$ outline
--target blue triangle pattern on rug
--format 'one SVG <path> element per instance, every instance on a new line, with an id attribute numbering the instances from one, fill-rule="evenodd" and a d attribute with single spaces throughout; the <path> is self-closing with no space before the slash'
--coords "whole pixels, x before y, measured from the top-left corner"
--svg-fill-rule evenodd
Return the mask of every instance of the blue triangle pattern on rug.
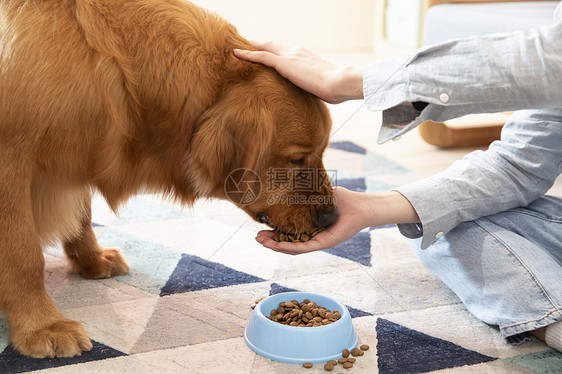
<path id="1" fill-rule="evenodd" d="M 96 222 L 92 222 L 92 227 L 104 227 L 104 225 L 95 223 Z"/>
<path id="2" fill-rule="evenodd" d="M 98 242 L 103 246 L 116 246 L 120 247 L 131 269 L 129 273 L 112 278 L 134 287 L 138 288 L 155 295 L 160 294 L 162 287 L 166 284 L 181 258 L 181 253 L 164 245 L 146 240 L 115 230 L 110 227 L 98 238 Z"/>
<path id="3" fill-rule="evenodd" d="M 353 237 L 345 242 L 325 251 L 331 254 L 357 262 L 365 266 L 371 266 L 371 238 L 369 232 L 360 232 Z"/>
<path id="4" fill-rule="evenodd" d="M 161 288 L 160 296 L 164 296 L 174 294 L 194 291 L 235 285 L 242 284 L 262 282 L 264 279 L 242 272 L 232 269 L 221 264 L 205 260 L 197 256 L 182 254 L 181 258 L 165 285 Z"/>
<path id="5" fill-rule="evenodd" d="M 292 292 L 301 292 L 298 290 L 282 286 L 276 283 L 272 283 L 270 286 L 270 290 L 269 295 L 270 296 L 281 293 Z M 349 312 L 352 319 L 353 318 L 367 316 L 372 316 L 373 314 L 354 308 L 349 306 L 350 305 L 345 305 Z"/>
<path id="6" fill-rule="evenodd" d="M 366 183 L 364 178 L 355 178 L 353 179 L 338 179 L 337 182 L 337 187 L 343 187 L 356 192 L 365 192 L 367 187 L 366 188 Z"/>
<path id="7" fill-rule="evenodd" d="M 377 342 L 378 366 L 380 374 L 407 374 L 420 373 L 482 363 L 496 360 L 496 358 L 486 356 L 474 351 L 468 350 L 453 343 L 427 335 L 394 323 L 385 319 L 379 318 L 376 327 L 378 344 Z"/>
<path id="8" fill-rule="evenodd" d="M 555 351 L 543 351 L 529 354 L 512 357 L 503 360 L 520 366 L 526 369 L 542 374 L 562 373 L 562 353 Z"/>
<path id="9" fill-rule="evenodd" d="M 365 162 L 365 168 L 367 175 L 372 176 L 376 176 L 397 174 L 401 174 L 406 173 L 411 171 L 409 169 L 377 153 L 371 152 L 370 151 L 366 153 Z"/>
<path id="10" fill-rule="evenodd" d="M 345 151 L 353 153 L 363 154 L 367 153 L 366 149 L 352 142 L 348 141 L 342 141 L 338 142 L 334 142 L 329 144 L 329 148 L 331 148 Z"/>
<path id="11" fill-rule="evenodd" d="M 0 354 L 0 372 L 4 374 L 20 373 L 43 369 L 52 368 L 88 362 L 102 360 L 115 357 L 126 356 L 126 354 L 122 352 L 92 340 L 93 347 L 90 351 L 84 352 L 79 356 L 64 358 L 48 358 L 40 359 L 22 355 L 9 346 Z"/>
<path id="12" fill-rule="evenodd" d="M 281 293 L 292 292 L 299 292 L 298 290 L 290 288 L 285 287 L 280 285 L 276 283 L 272 283 L 270 286 L 270 290 L 269 295 L 270 296 Z"/>
<path id="13" fill-rule="evenodd" d="M 348 310 L 350 314 L 351 318 L 361 317 L 368 316 L 372 316 L 373 314 L 351 307 L 349 305 L 345 305 Z"/>

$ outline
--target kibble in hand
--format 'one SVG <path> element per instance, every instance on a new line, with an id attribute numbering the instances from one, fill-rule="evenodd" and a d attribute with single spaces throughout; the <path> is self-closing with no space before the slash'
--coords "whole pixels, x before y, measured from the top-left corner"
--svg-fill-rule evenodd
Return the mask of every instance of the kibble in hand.
<path id="1" fill-rule="evenodd" d="M 315 237 L 318 233 L 322 231 L 322 229 L 316 229 L 315 231 L 308 233 L 302 233 L 290 234 L 282 232 L 278 230 L 275 233 L 274 240 L 278 242 L 284 241 L 296 243 L 301 243 L 306 242 Z"/>

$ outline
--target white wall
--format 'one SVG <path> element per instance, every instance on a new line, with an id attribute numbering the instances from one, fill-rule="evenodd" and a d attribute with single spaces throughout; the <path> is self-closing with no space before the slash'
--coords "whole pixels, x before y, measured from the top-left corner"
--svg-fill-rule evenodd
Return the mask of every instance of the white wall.
<path id="1" fill-rule="evenodd" d="M 251 40 L 265 41 L 276 40 L 289 44 L 302 46 L 321 53 L 343 53 L 364 52 L 368 53 L 373 51 L 375 36 L 375 13 L 376 3 L 381 0 L 286 0 L 282 1 L 264 0 L 191 0 L 196 4 L 221 15 L 237 27 L 241 35 Z"/>

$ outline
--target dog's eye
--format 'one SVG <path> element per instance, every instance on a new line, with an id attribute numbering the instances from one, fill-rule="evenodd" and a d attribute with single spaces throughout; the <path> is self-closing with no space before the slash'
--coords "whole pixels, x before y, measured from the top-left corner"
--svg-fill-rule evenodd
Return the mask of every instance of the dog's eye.
<path id="1" fill-rule="evenodd" d="M 295 165 L 299 166 L 303 166 L 304 164 L 304 159 L 291 159 L 290 162 Z"/>

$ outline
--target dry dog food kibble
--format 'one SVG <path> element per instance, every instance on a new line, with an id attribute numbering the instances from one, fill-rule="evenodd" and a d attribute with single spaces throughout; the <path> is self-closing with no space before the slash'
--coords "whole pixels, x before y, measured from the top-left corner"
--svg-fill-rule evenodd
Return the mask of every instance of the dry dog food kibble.
<path id="1" fill-rule="evenodd" d="M 313 366 L 313 364 L 309 362 L 307 362 L 303 364 L 303 367 L 308 368 L 312 368 Z"/>
<path id="2" fill-rule="evenodd" d="M 256 309 L 255 308 L 259 302 L 260 302 L 266 298 L 266 296 L 263 296 L 255 300 L 253 305 L 251 307 L 252 309 Z"/>
<path id="3" fill-rule="evenodd" d="M 319 306 L 307 299 L 301 302 L 294 300 L 287 302 L 281 302 L 277 309 L 272 309 L 268 318 L 272 321 L 296 327 L 315 327 L 327 325 L 337 321 L 341 318 L 340 312 L 336 310 L 331 311 L 324 307 Z"/>
<path id="4" fill-rule="evenodd" d="M 349 357 L 350 355 L 357 356 L 362 356 L 365 351 L 369 349 L 369 345 L 361 345 L 360 348 L 356 347 L 351 350 L 351 352 L 347 349 L 342 350 L 342 358 L 338 359 L 338 361 L 331 360 L 324 365 L 325 371 L 331 371 L 340 364 L 346 369 L 354 368 L 353 367 L 357 359 L 353 357 Z"/>
<path id="5" fill-rule="evenodd" d="M 290 234 L 282 232 L 278 230 L 275 233 L 274 240 L 278 242 L 285 241 L 291 242 L 298 243 L 306 242 L 315 237 L 323 229 L 318 229 L 310 233 L 302 233 Z"/>

